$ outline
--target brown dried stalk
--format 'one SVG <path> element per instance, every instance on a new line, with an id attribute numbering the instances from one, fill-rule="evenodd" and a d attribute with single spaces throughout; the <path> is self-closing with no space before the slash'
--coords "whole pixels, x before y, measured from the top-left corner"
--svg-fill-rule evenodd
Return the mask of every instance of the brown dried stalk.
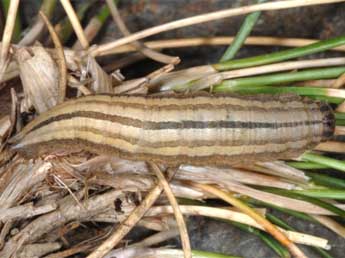
<path id="1" fill-rule="evenodd" d="M 175 64 L 175 65 L 181 61 L 178 57 L 172 57 L 155 51 L 148 48 L 143 44 L 138 41 L 134 41 L 131 45 L 132 45 L 139 51 L 144 55 L 152 59 L 162 63 L 169 64 Z M 131 34 L 127 27 L 123 21 L 115 4 L 113 0 L 106 0 L 106 2 L 108 6 L 113 19 L 117 25 L 119 29 L 124 36 L 130 36 Z"/>
<path id="2" fill-rule="evenodd" d="M 60 1 L 67 15 L 76 34 L 81 45 L 84 49 L 88 49 L 89 48 L 89 44 L 87 39 L 85 35 L 81 25 L 79 19 L 72 6 L 69 0 L 62 0 Z"/>
<path id="3" fill-rule="evenodd" d="M 67 79 L 67 68 L 66 61 L 62 44 L 61 43 L 58 36 L 53 27 L 46 16 L 41 10 L 39 13 L 41 17 L 44 21 L 48 29 L 56 49 L 57 55 L 57 62 L 59 69 L 59 81 L 58 79 L 59 85 L 59 90 L 58 103 L 62 103 L 64 101 L 66 93 Z"/>
<path id="4" fill-rule="evenodd" d="M 115 232 L 104 242 L 91 253 L 87 258 L 101 258 L 114 248 L 123 238 L 138 222 L 146 212 L 150 208 L 160 195 L 164 187 L 159 183 L 150 191 L 140 205 L 136 207 L 133 211 L 127 218 L 124 222 L 122 222 Z"/>
<path id="5" fill-rule="evenodd" d="M 223 10 L 195 16 L 174 21 L 160 25 L 147 29 L 141 31 L 115 41 L 105 44 L 89 51 L 91 55 L 96 56 L 102 54 L 102 52 L 109 51 L 109 50 L 134 41 L 163 32 L 179 28 L 224 18 L 229 17 L 246 14 L 251 12 L 269 10 L 274 10 L 292 8 L 312 5 L 334 3 L 338 2 L 342 2 L 344 0 L 303 0 L 305 1 L 297 0 L 292 0 L 288 1 L 281 1 L 258 4 L 249 6 L 245 6 L 237 8 Z"/>
<path id="6" fill-rule="evenodd" d="M 153 171 L 157 177 L 160 183 L 163 187 L 166 195 L 172 207 L 180 234 L 183 249 L 185 258 L 192 258 L 191 247 L 187 229 L 186 224 L 185 222 L 177 201 L 168 183 L 160 169 L 156 164 L 152 162 L 148 162 L 150 165 Z"/>

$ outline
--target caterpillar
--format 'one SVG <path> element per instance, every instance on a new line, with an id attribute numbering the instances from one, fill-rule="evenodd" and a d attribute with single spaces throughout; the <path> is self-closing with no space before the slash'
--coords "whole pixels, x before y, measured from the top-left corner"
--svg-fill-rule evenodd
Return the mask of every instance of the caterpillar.
<path id="1" fill-rule="evenodd" d="M 131 160 L 146 160 L 173 165 L 185 163 L 196 165 L 240 165 L 250 162 L 297 158 L 306 150 L 331 137 L 334 133 L 335 121 L 332 109 L 328 104 L 293 95 L 262 95 L 252 96 L 230 95 L 199 95 L 170 95 L 162 97 L 153 96 L 111 95 L 97 95 L 87 96 L 67 101 L 40 115 L 24 127 L 22 131 L 10 139 L 11 148 L 27 157 L 35 157 L 61 148 L 66 149 L 81 148 L 99 154 L 108 154 Z"/>

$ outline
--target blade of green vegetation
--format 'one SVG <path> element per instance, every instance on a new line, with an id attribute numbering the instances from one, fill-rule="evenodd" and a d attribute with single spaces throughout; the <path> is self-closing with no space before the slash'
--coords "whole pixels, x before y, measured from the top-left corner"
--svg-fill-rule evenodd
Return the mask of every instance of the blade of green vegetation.
<path id="1" fill-rule="evenodd" d="M 273 86 L 259 86 L 249 87 L 237 86 L 225 87 L 221 86 L 217 86 L 212 90 L 215 92 L 231 93 L 246 94 L 252 95 L 255 94 L 276 94 L 293 93 L 302 96 L 307 96 L 314 99 L 325 101 L 336 104 L 340 104 L 345 100 L 342 98 L 326 96 L 328 95 L 327 89 L 322 88 L 308 87 L 297 87 L 277 86 L 279 87 Z"/>
<path id="2" fill-rule="evenodd" d="M 299 161 L 287 161 L 286 164 L 297 169 L 313 170 L 314 169 L 325 169 L 330 168 L 327 166 L 311 162 Z"/>
<path id="3" fill-rule="evenodd" d="M 318 164 L 325 165 L 331 168 L 333 168 L 340 171 L 345 172 L 345 162 L 333 158 L 327 157 L 317 154 L 310 152 L 305 152 L 301 157 L 302 160 L 307 161 L 313 162 Z"/>
<path id="4" fill-rule="evenodd" d="M 300 81 L 337 78 L 345 72 L 345 67 L 328 68 L 311 69 L 295 72 L 288 72 L 272 74 L 270 75 L 256 76 L 245 78 L 226 80 L 214 87 L 214 91 L 225 91 L 229 88 L 236 87 L 247 87 L 264 86 L 295 82 Z M 323 89 L 314 87 L 316 91 L 321 90 Z"/>
<path id="5" fill-rule="evenodd" d="M 278 255 L 283 258 L 287 258 L 291 256 L 290 255 L 287 249 L 283 246 L 276 240 L 268 234 L 267 233 L 260 230 L 244 224 L 236 222 L 221 220 L 226 222 L 235 226 L 244 231 L 255 235 L 258 237 L 265 243 Z"/>
<path id="6" fill-rule="evenodd" d="M 229 70 L 242 68 L 256 66 L 260 65 L 273 63 L 295 58 L 311 54 L 316 53 L 322 52 L 336 47 L 345 44 L 345 36 L 321 41 L 305 46 L 272 53 L 270 54 L 266 54 L 258 56 L 240 59 L 236 60 L 232 60 L 212 65 L 214 68 L 219 71 Z"/>
<path id="7" fill-rule="evenodd" d="M 218 253 L 204 251 L 196 250 L 192 250 L 193 258 L 241 258 L 237 256 L 226 255 Z"/>
<path id="8" fill-rule="evenodd" d="M 330 176 L 313 172 L 306 172 L 307 176 L 311 178 L 314 183 L 320 185 L 338 189 L 345 189 L 345 180 Z"/>
<path id="9" fill-rule="evenodd" d="M 237 53 L 242 46 L 246 39 L 249 35 L 257 22 L 261 14 L 260 10 L 259 12 L 254 12 L 246 16 L 246 17 L 241 27 L 232 43 L 229 46 L 223 55 L 220 60 L 220 62 L 224 62 L 234 58 Z M 266 1 L 267 0 L 258 0 L 257 3 L 262 3 Z"/>
<path id="10" fill-rule="evenodd" d="M 66 18 L 61 21 L 55 28 L 61 41 L 61 43 L 66 43 L 72 34 L 73 32 L 73 28 L 67 16 Z M 95 2 L 95 0 L 91 0 L 93 1 L 89 1 L 81 2 L 77 10 L 77 15 L 80 21 L 81 20 L 84 18 L 84 17 L 87 11 Z"/>
<path id="11" fill-rule="evenodd" d="M 292 192 L 307 196 L 315 198 L 324 198 L 341 200 L 345 200 L 345 192 L 344 190 L 334 189 L 307 189 L 305 190 L 289 190 Z"/>
<path id="12" fill-rule="evenodd" d="M 96 16 L 99 21 L 103 24 L 109 16 L 110 14 L 109 8 L 108 8 L 107 4 L 103 4 L 102 8 L 99 11 Z M 118 1 L 113 1 L 116 2 Z"/>

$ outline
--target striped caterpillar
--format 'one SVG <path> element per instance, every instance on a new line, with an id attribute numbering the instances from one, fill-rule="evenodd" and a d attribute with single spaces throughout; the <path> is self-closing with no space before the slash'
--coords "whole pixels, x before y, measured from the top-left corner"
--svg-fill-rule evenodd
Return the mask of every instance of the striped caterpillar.
<path id="1" fill-rule="evenodd" d="M 18 134 L 10 140 L 11 148 L 26 156 L 33 157 L 59 149 L 83 148 L 92 152 L 109 154 L 132 160 L 147 160 L 174 165 L 185 163 L 196 165 L 239 165 L 250 162 L 295 158 L 322 141 L 326 140 L 333 135 L 335 120 L 331 107 L 325 103 L 291 95 L 270 96 L 204 95 L 173 95 L 165 97 L 141 96 L 126 96 L 94 95 L 67 101 L 55 107 L 33 120 Z"/>

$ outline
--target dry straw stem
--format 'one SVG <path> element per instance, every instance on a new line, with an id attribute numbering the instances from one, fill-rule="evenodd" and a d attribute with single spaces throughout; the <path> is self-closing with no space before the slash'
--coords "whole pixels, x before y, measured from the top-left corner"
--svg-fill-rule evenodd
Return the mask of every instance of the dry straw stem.
<path id="1" fill-rule="evenodd" d="M 86 258 L 101 258 L 113 249 L 123 238 L 139 221 L 143 217 L 146 212 L 154 203 L 160 195 L 163 189 L 162 184 L 158 183 L 147 195 L 140 205 L 135 208 L 132 213 L 128 216 L 126 220 L 122 222 L 115 232 L 104 242 Z"/>
<path id="2" fill-rule="evenodd" d="M 0 221 L 5 222 L 6 222 L 13 219 L 24 219 L 39 215 L 50 212 L 56 209 L 57 205 L 54 203 L 48 203 L 48 204 L 36 207 L 33 206 L 33 203 L 28 203 L 26 204 L 9 208 L 1 209 L 0 210 Z"/>
<path id="3" fill-rule="evenodd" d="M 177 57 L 173 57 L 157 52 L 146 47 L 145 45 L 138 41 L 134 41 L 131 45 L 134 46 L 135 49 L 139 51 L 144 55 L 156 61 L 167 64 L 176 64 L 180 62 L 180 59 Z M 113 19 L 117 25 L 119 29 L 124 36 L 130 36 L 131 34 L 121 17 L 116 5 L 115 6 L 114 0 L 106 0 L 106 2 L 108 6 Z"/>
<path id="4" fill-rule="evenodd" d="M 332 141 L 329 141 L 321 143 L 314 148 L 314 150 L 321 151 L 331 152 L 338 153 L 345 153 L 345 144 L 344 142 Z"/>
<path id="5" fill-rule="evenodd" d="M 160 169 L 156 164 L 152 162 L 148 162 L 150 166 L 155 174 L 157 176 L 158 180 L 163 187 L 166 195 L 173 209 L 178 228 L 180 232 L 180 235 L 185 258 L 192 258 L 191 247 L 187 229 L 186 224 L 185 222 L 177 201 L 168 183 Z"/>
<path id="6" fill-rule="evenodd" d="M 335 129 L 334 135 L 345 135 L 345 126 L 336 126 Z"/>
<path id="7" fill-rule="evenodd" d="M 217 188 L 210 185 L 202 184 L 191 182 L 188 183 L 192 186 L 198 188 L 215 196 L 227 202 L 240 210 L 252 218 L 266 230 L 270 234 L 279 241 L 282 245 L 286 246 L 289 250 L 295 257 L 302 258 L 308 258 L 304 254 L 286 235 L 270 222 L 267 220 L 254 210 L 229 194 Z"/>
<path id="8" fill-rule="evenodd" d="M 19 0 L 11 0 L 10 3 L 9 10 L 8 10 L 6 22 L 2 38 L 2 42 L 0 56 L 0 81 L 1 81 L 5 73 L 9 59 L 8 61 L 8 54 L 10 46 L 11 39 L 12 37 L 15 24 L 16 16 L 17 18 L 17 13 L 19 2 Z"/>
<path id="9" fill-rule="evenodd" d="M 204 14 L 182 19 L 174 21 L 160 25 L 135 33 L 127 37 L 122 38 L 118 40 L 105 44 L 101 48 L 100 46 L 90 51 L 90 55 L 97 56 L 103 52 L 137 40 L 163 32 L 179 28 L 201 23 L 233 16 L 242 15 L 257 11 L 262 11 L 284 9 L 305 6 L 323 4 L 334 3 L 338 2 L 342 2 L 345 0 L 291 0 L 289 1 L 279 1 L 240 7 L 238 8 L 228 9 Z"/>
<path id="10" fill-rule="evenodd" d="M 215 75 L 209 75 L 202 78 L 198 81 L 193 83 L 191 88 L 193 91 L 205 89 L 217 84 L 221 83 L 223 80 L 242 77 L 271 73 L 282 71 L 301 69 L 308 68 L 322 67 L 333 66 L 340 66 L 345 64 L 345 58 L 330 58 L 310 60 L 284 62 L 267 65 L 259 66 L 248 68 L 234 70 L 218 73 L 213 74 Z M 174 85 L 170 83 L 169 88 L 163 85 L 162 90 L 169 90 Z M 330 94 L 334 95 L 332 89 L 329 89 Z"/>
<path id="11" fill-rule="evenodd" d="M 60 1 L 69 19 L 74 30 L 83 49 L 87 49 L 89 48 L 89 44 L 79 20 L 77 15 L 74 10 L 69 0 L 62 0 Z"/>
<path id="12" fill-rule="evenodd" d="M 318 221 L 320 223 L 340 236 L 344 238 L 345 238 L 345 227 L 334 220 L 326 216 L 314 215 L 311 216 Z"/>
<path id="13" fill-rule="evenodd" d="M 234 37 L 221 37 L 206 37 L 184 38 L 171 39 L 161 40 L 148 41 L 144 43 L 147 48 L 154 49 L 179 48 L 192 47 L 214 45 L 229 45 L 234 39 Z M 249 36 L 243 44 L 250 45 L 275 46 L 292 47 L 299 47 L 304 46 L 318 42 L 320 40 L 297 38 L 286 38 L 276 37 L 254 36 Z M 118 54 L 136 51 L 136 50 L 131 44 L 127 44 L 101 53 L 98 55 Z M 345 46 L 341 46 L 328 50 L 331 51 L 345 51 Z M 103 45 L 99 45 L 99 49 L 103 47 Z"/>
<path id="14" fill-rule="evenodd" d="M 258 162 L 254 168 L 251 168 L 255 171 L 279 176 L 296 182 L 304 183 L 308 183 L 309 179 L 302 170 L 297 169 L 290 166 L 281 161 L 275 161 L 271 162 Z"/>
<path id="15" fill-rule="evenodd" d="M 194 216 L 202 216 L 219 219 L 232 221 L 248 225 L 257 228 L 261 230 L 267 230 L 257 222 L 251 217 L 241 212 L 235 211 L 228 208 L 217 208 L 204 206 L 184 205 L 180 205 L 180 208 L 183 214 Z M 329 248 L 327 239 L 322 238 L 311 235 L 306 234 L 293 231 L 286 231 L 280 228 L 278 229 L 282 231 L 287 234 L 289 239 L 294 242 L 300 244 L 319 247 L 325 249 Z M 173 213 L 172 206 L 155 206 L 150 209 L 145 216 L 160 216 Z"/>
<path id="16" fill-rule="evenodd" d="M 338 78 L 331 87 L 334 88 L 342 88 L 340 87 L 344 86 L 345 82 L 345 73 L 343 74 L 339 77 Z"/>
<path id="17" fill-rule="evenodd" d="M 42 11 L 39 11 L 40 16 L 41 16 L 45 23 L 48 29 L 56 49 L 57 55 L 57 61 L 59 69 L 59 78 L 58 83 L 59 81 L 59 87 L 58 104 L 62 103 L 64 101 L 66 93 L 67 79 L 67 68 L 65 56 L 63 47 L 56 32 L 46 16 Z"/>
<path id="18" fill-rule="evenodd" d="M 40 35 L 44 29 L 45 24 L 43 20 L 38 17 L 38 18 L 28 32 L 25 33 L 25 34 L 18 44 L 20 46 L 27 46 L 32 44 Z M 40 10 L 45 13 L 48 17 L 51 17 L 56 5 L 56 0 L 43 0 L 41 6 Z"/>
<path id="19" fill-rule="evenodd" d="M 159 244 L 160 243 L 166 241 L 179 235 L 179 230 L 176 228 L 172 228 L 172 229 L 156 233 L 144 239 L 143 240 L 132 245 L 129 246 L 132 247 L 137 247 L 135 248 L 142 247 L 146 247 Z"/>

